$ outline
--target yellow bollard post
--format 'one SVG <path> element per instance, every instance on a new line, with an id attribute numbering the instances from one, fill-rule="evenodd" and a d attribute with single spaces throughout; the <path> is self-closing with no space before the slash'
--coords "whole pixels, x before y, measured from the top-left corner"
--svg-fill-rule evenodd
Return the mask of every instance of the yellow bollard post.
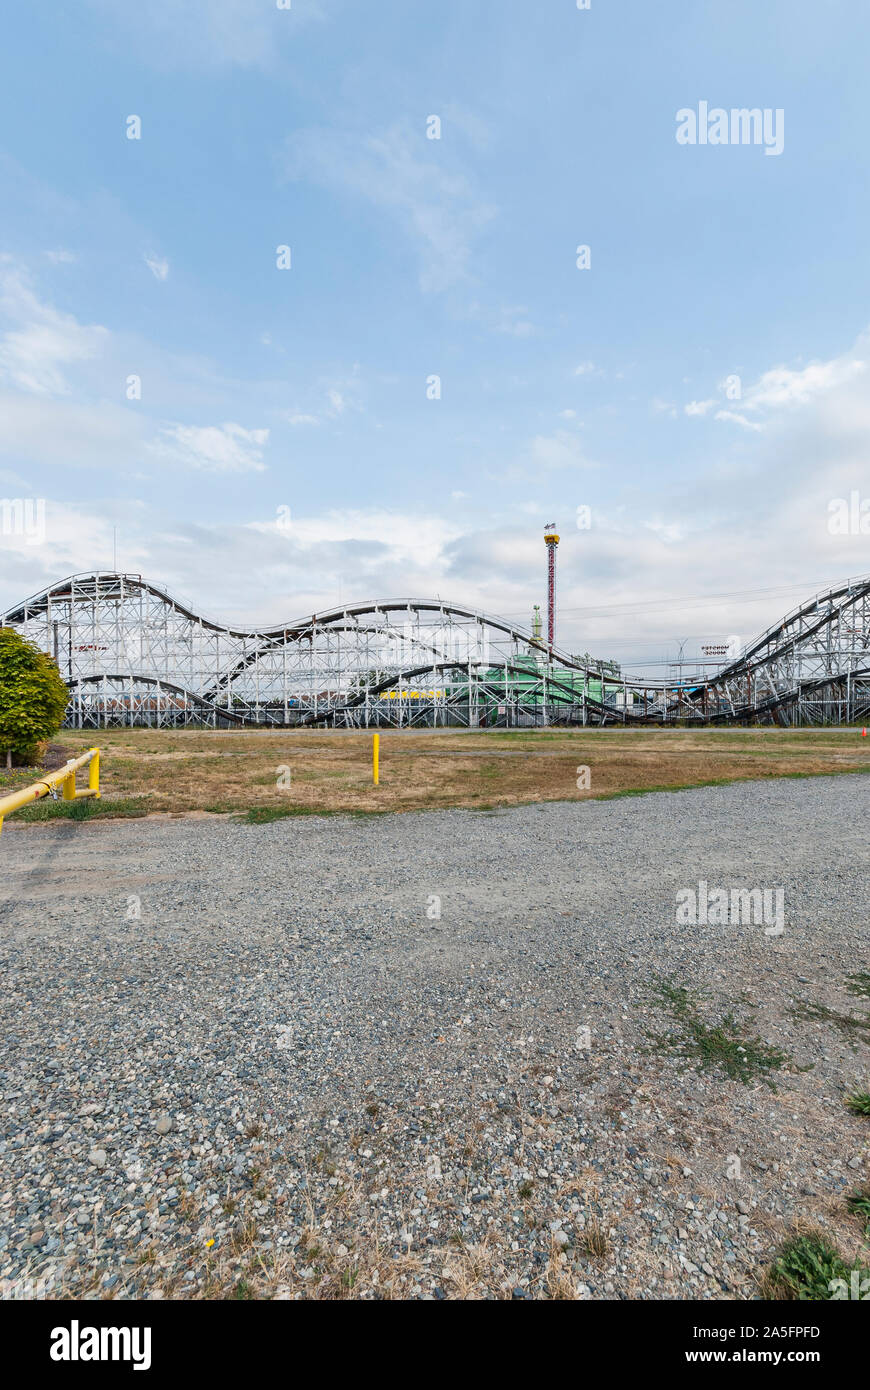
<path id="1" fill-rule="evenodd" d="M 63 800 L 76 800 L 76 795 L 75 772 L 74 769 L 70 774 L 63 779 L 62 788 L 62 796 Z"/>
<path id="2" fill-rule="evenodd" d="M 379 734 L 375 733 L 373 736 L 373 781 L 374 785 L 379 785 Z"/>
<path id="3" fill-rule="evenodd" d="M 100 798 L 99 778 L 100 772 L 100 756 L 99 749 L 92 749 L 93 756 L 89 765 L 89 789 L 93 794 L 96 799 Z"/>

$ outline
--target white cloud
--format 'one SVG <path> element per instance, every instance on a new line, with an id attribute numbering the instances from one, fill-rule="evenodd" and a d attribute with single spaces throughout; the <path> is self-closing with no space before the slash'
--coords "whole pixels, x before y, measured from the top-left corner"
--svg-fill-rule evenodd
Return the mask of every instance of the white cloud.
<path id="1" fill-rule="evenodd" d="M 689 416 L 704 416 L 716 402 L 712 399 L 701 401 L 693 401 L 689 402 L 684 405 L 684 412 Z"/>
<path id="2" fill-rule="evenodd" d="M 266 466 L 262 458 L 262 448 L 269 440 L 269 429 L 248 430 L 237 424 L 230 422 L 219 426 L 196 427 L 177 423 L 161 428 L 159 439 L 149 446 L 154 453 L 165 458 L 173 459 L 184 465 L 209 472 L 224 473 L 264 471 Z"/>
<path id="3" fill-rule="evenodd" d="M 866 355 L 870 347 L 867 337 L 862 335 L 853 351 L 829 360 L 812 362 L 805 367 L 796 369 L 780 366 L 764 372 L 757 382 L 747 387 L 740 398 L 740 410 L 722 409 L 715 412 L 714 419 L 737 424 L 747 430 L 759 432 L 775 420 L 784 420 L 788 413 L 818 405 L 822 410 L 830 400 L 837 399 L 840 411 L 851 386 L 860 382 L 867 370 Z M 703 402 L 684 407 L 689 414 L 703 413 L 691 407 L 699 405 L 707 407 L 713 402 Z M 760 422 L 751 418 L 753 414 L 762 417 Z"/>
<path id="4" fill-rule="evenodd" d="M 867 370 L 867 361 L 845 356 L 822 362 L 815 362 L 800 370 L 777 367 L 763 374 L 758 383 L 747 390 L 743 404 L 748 409 L 779 409 L 806 405 L 816 398 L 852 381 Z"/>
<path id="5" fill-rule="evenodd" d="M 39 395 L 62 395 L 70 390 L 61 368 L 98 356 L 102 351 L 109 335 L 107 329 L 98 325 L 82 326 L 75 318 L 39 301 L 31 289 L 25 275 L 8 261 L 0 262 L 0 315 L 14 325 L 0 339 L 0 378 L 20 390 Z"/>
<path id="6" fill-rule="evenodd" d="M 507 335 L 524 338 L 532 335 L 535 331 L 534 324 L 528 319 L 528 309 L 524 306 L 502 306 L 494 325 L 494 330 Z"/>
<path id="7" fill-rule="evenodd" d="M 186 0 L 148 0 L 147 4 L 134 7 L 119 5 L 116 0 L 88 0 L 107 20 L 130 33 L 131 41 L 135 41 L 137 53 L 161 68 L 189 67 L 207 69 L 233 65 L 244 68 L 270 68 L 280 52 L 304 24 L 327 18 L 319 0 L 293 0 L 291 7 L 278 10 L 276 0 Z"/>
<path id="8" fill-rule="evenodd" d="M 581 376 L 590 374 L 596 370 L 594 362 L 586 360 L 582 362 L 575 368 L 574 373 L 575 376 Z"/>
<path id="9" fill-rule="evenodd" d="M 460 527 L 439 517 L 399 513 L 377 508 L 369 510 L 331 510 L 316 516 L 293 516 L 292 526 L 281 526 L 277 520 L 250 523 L 243 529 L 269 539 L 270 546 L 277 542 L 278 549 L 262 552 L 297 568 L 299 582 L 309 593 L 313 574 L 344 576 L 346 598 L 348 578 L 357 599 L 379 596 L 432 596 L 448 571 L 447 546 L 462 533 Z M 291 612 L 305 611 L 297 601 Z"/>
<path id="10" fill-rule="evenodd" d="M 100 467 L 117 468 L 120 459 L 127 468 L 142 455 L 147 421 L 134 411 L 106 401 L 90 404 L 68 398 L 0 392 L 0 417 L 2 421 L 0 451 L 9 457 L 40 465 L 52 466 L 62 462 L 64 467 Z"/>
<path id="11" fill-rule="evenodd" d="M 29 570 L 45 571 L 45 582 L 49 582 L 66 574 L 100 566 L 110 567 L 112 555 L 112 524 L 107 518 L 82 507 L 47 497 L 44 501 L 44 533 L 37 544 L 26 536 L 0 535 L 0 556 L 7 562 L 25 562 Z M 32 592 L 41 585 L 38 580 L 27 592 Z M 26 593 L 20 593 L 19 598 L 27 597 Z"/>
<path id="12" fill-rule="evenodd" d="M 683 521 L 667 520 L 659 515 L 643 522 L 643 527 L 668 545 L 672 545 L 679 542 L 683 542 L 689 537 L 692 528 Z M 613 529 L 624 529 L 621 527 Z"/>
<path id="13" fill-rule="evenodd" d="M 439 162 L 420 153 L 420 139 L 407 124 L 398 124 L 379 135 L 359 136 L 322 128 L 299 131 L 286 143 L 283 162 L 286 175 L 294 179 L 306 178 L 325 187 L 364 198 L 391 213 L 418 246 L 421 263 L 420 282 L 423 291 L 442 291 L 470 277 L 468 266 L 474 240 L 495 214 L 494 208 L 481 198 L 466 175 L 444 169 Z"/>
<path id="14" fill-rule="evenodd" d="M 730 422 L 737 424 L 750 431 L 761 432 L 764 428 L 763 424 L 749 420 L 746 416 L 738 412 L 726 410 L 715 411 L 714 418 L 716 420 Z"/>
<path id="15" fill-rule="evenodd" d="M 161 282 L 165 281 L 168 277 L 169 273 L 169 262 L 164 258 L 160 258 L 153 254 L 145 253 L 144 258 L 145 262 L 156 279 Z"/>

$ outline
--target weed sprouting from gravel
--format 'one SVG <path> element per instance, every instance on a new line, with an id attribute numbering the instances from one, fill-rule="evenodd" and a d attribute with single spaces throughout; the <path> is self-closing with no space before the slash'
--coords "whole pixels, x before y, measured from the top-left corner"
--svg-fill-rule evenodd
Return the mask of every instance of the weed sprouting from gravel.
<path id="1" fill-rule="evenodd" d="M 609 1252 L 610 1244 L 608 1237 L 597 1218 L 593 1217 L 588 1221 L 580 1243 L 581 1247 L 590 1258 L 597 1259 L 604 1259 Z"/>
<path id="2" fill-rule="evenodd" d="M 844 1262 L 836 1249 L 821 1232 L 809 1232 L 792 1238 L 781 1249 L 763 1280 L 762 1293 L 765 1297 L 784 1300 L 827 1301 L 832 1297 L 831 1283 L 841 1279 L 848 1287 L 852 1271 Z M 868 1271 L 858 1266 L 859 1275 L 864 1278 Z"/>
<path id="3" fill-rule="evenodd" d="M 863 1091 L 853 1093 L 846 1097 L 845 1102 L 846 1107 L 854 1114 L 865 1116 L 870 1116 L 870 1093 Z"/>
<path id="4" fill-rule="evenodd" d="M 230 1237 L 230 1249 L 236 1254 L 241 1254 L 247 1251 L 257 1239 L 257 1223 L 251 1218 L 239 1222 L 233 1230 Z"/>
<path id="5" fill-rule="evenodd" d="M 768 1073 L 780 1069 L 790 1063 L 788 1055 L 757 1037 L 745 1034 L 731 1012 L 726 1013 L 720 1022 L 712 1026 L 703 1020 L 687 988 L 676 984 L 671 980 L 658 980 L 654 990 L 662 1001 L 676 1024 L 676 1033 L 654 1037 L 658 1050 L 674 1052 L 689 1065 L 694 1065 L 700 1070 L 719 1070 L 729 1078 L 747 1084 L 759 1076 L 772 1089 L 776 1089 Z"/>
<path id="6" fill-rule="evenodd" d="M 863 1223 L 865 1238 L 870 1239 L 870 1186 L 849 1196 L 846 1203 L 849 1210 L 856 1214 Z"/>
<path id="7" fill-rule="evenodd" d="M 870 998 L 870 972 L 863 971 L 857 972 L 846 977 L 846 989 L 853 995 Z"/>
<path id="8" fill-rule="evenodd" d="M 850 1014 L 844 1014 L 814 1001 L 798 1000 L 789 1010 L 790 1017 L 799 1022 L 826 1022 L 837 1028 L 854 1048 L 858 1040 L 870 1042 L 870 1015 L 863 1017 L 856 1017 Z"/>

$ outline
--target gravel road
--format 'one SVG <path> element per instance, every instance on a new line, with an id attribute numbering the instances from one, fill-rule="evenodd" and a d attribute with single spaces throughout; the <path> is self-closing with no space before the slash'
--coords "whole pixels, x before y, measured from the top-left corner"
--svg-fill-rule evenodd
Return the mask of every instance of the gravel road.
<path id="1" fill-rule="evenodd" d="M 0 1288 L 8 1297 L 751 1298 L 774 1249 L 798 1221 L 821 1225 L 849 1257 L 861 1250 L 861 1228 L 843 1198 L 868 1181 L 868 1122 L 844 1109 L 843 1090 L 870 1089 L 870 998 L 849 991 L 847 976 L 870 969 L 867 778 L 841 777 L 732 785 L 604 802 L 542 804 L 495 812 L 454 811 L 365 818 L 296 818 L 254 827 L 221 818 L 6 825 L 0 842 L 4 1121 L 0 1155 Z M 678 923 L 677 892 L 713 887 L 782 890 L 782 923 Z"/>

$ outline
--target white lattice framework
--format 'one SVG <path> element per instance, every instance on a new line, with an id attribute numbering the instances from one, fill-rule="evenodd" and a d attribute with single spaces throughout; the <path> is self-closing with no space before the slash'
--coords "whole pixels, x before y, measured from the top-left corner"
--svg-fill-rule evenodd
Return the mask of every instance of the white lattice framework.
<path id="1" fill-rule="evenodd" d="M 2 618 L 55 657 L 72 693 L 68 722 L 82 727 L 117 723 L 234 725 L 326 723 L 352 726 L 460 723 L 469 725 L 568 722 L 760 720 L 783 723 L 843 723 L 866 717 L 870 710 L 870 579 L 854 580 L 809 601 L 758 638 L 740 656 L 703 684 L 678 688 L 660 681 L 603 675 L 497 617 L 441 600 L 401 599 L 341 606 L 275 626 L 235 628 L 206 617 L 140 575 L 91 572 L 62 580 L 7 612 Z"/>

